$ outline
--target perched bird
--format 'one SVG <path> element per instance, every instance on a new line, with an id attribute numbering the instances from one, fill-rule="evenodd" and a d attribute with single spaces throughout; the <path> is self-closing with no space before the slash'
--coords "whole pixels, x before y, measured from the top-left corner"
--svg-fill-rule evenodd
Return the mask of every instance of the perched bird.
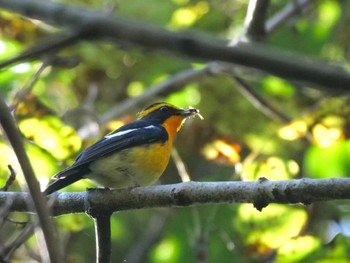
<path id="1" fill-rule="evenodd" d="M 152 184 L 161 176 L 169 161 L 172 146 L 175 135 L 180 129 L 187 117 L 199 115 L 199 110 L 191 108 L 189 109 L 180 109 L 170 104 L 161 102 L 153 104 L 146 108 L 138 114 L 138 119 L 115 130 L 81 152 L 72 165 L 54 176 L 55 181 L 47 187 L 44 193 L 48 195 L 81 179 L 86 178 L 93 180 L 98 185 L 110 188 L 119 188 Z"/>

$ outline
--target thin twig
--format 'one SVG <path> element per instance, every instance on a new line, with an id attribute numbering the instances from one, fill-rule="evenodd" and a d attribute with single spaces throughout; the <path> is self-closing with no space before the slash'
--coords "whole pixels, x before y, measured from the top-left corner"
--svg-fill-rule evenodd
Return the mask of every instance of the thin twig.
<path id="1" fill-rule="evenodd" d="M 57 234 L 49 217 L 48 207 L 44 198 L 40 191 L 40 187 L 25 151 L 21 134 L 17 128 L 8 108 L 1 96 L 0 97 L 0 122 L 13 148 L 26 180 L 31 197 L 29 205 L 34 207 L 38 215 L 38 219 L 44 235 L 51 262 L 56 263 L 63 262 L 59 243 L 57 238 Z"/>
<path id="2" fill-rule="evenodd" d="M 2 258 L 7 262 L 11 259 L 12 255 L 16 250 L 18 248 L 32 235 L 35 229 L 34 224 L 31 222 L 25 225 L 25 226 L 17 237 L 12 241 L 2 247 Z"/>
<path id="3" fill-rule="evenodd" d="M 141 106 L 152 99 L 157 96 L 165 96 L 170 93 L 178 90 L 182 88 L 186 85 L 197 81 L 213 73 L 212 69 L 209 67 L 205 67 L 200 69 L 189 69 L 173 75 L 166 80 L 159 84 L 149 88 L 139 96 L 129 99 L 125 100 L 114 107 L 101 116 L 100 121 L 104 123 L 114 118 L 119 117 L 137 106 Z"/>
<path id="4" fill-rule="evenodd" d="M 259 93 L 256 91 L 251 87 L 242 79 L 236 76 L 232 76 L 232 77 L 238 84 L 238 88 L 241 93 L 245 96 L 255 108 L 259 110 L 263 113 L 268 117 L 278 122 L 284 123 L 285 124 L 290 122 L 291 118 L 286 115 L 280 110 L 275 107 Z"/>
<path id="5" fill-rule="evenodd" d="M 208 249 L 208 235 L 207 231 L 203 229 L 200 233 L 197 244 L 196 254 L 198 263 L 208 263 L 209 254 Z"/>
<path id="6" fill-rule="evenodd" d="M 254 107 L 260 111 L 269 118 L 278 122 L 284 123 L 288 123 L 290 120 L 290 118 L 282 112 L 282 111 L 275 107 L 267 100 L 257 91 L 252 88 L 243 78 L 239 77 L 235 70 L 231 65 L 223 63 L 217 63 L 217 70 L 222 74 L 226 74 L 238 83 L 237 88 L 242 94 Z"/>
<path id="7" fill-rule="evenodd" d="M 232 41 L 231 46 L 238 44 L 243 39 L 250 41 L 259 41 L 264 37 L 266 33 L 270 33 L 285 21 L 289 17 L 308 4 L 309 1 L 293 1 L 284 8 L 269 20 L 267 22 L 265 31 L 265 21 L 270 0 L 250 0 L 245 21 L 245 29 L 242 35 L 238 41 Z M 249 84 L 241 78 L 231 73 L 232 77 L 238 84 L 239 91 L 250 101 L 253 106 L 269 117 L 277 121 L 284 123 L 288 123 L 291 119 L 281 111 L 275 107 L 258 92 L 251 88 Z M 228 66 L 228 71 L 234 72 Z"/>
<path id="8" fill-rule="evenodd" d="M 12 104 L 9 108 L 10 108 L 11 112 L 17 108 L 18 106 L 26 97 L 31 91 L 38 80 L 43 71 L 45 70 L 48 65 L 48 63 L 44 61 L 40 66 L 38 70 L 32 76 L 30 79 L 25 85 L 14 97 Z"/>
<path id="9" fill-rule="evenodd" d="M 175 147 L 174 149 L 173 147 L 171 154 L 173 160 L 178 171 L 178 173 L 180 177 L 182 182 L 188 182 L 191 180 L 189 175 L 186 169 L 186 167 L 179 154 Z"/>
<path id="10" fill-rule="evenodd" d="M 0 191 L 8 191 L 8 188 L 12 185 L 16 178 L 16 173 L 12 166 L 10 165 L 8 165 L 8 167 L 10 174 L 5 184 L 1 189 L 0 187 Z"/>
<path id="11" fill-rule="evenodd" d="M 42 59 L 43 61 L 37 71 L 33 74 L 29 80 L 24 86 L 14 97 L 12 105 L 10 106 L 10 110 L 12 111 L 16 110 L 18 106 L 26 97 L 31 91 L 32 90 L 39 79 L 41 75 L 46 68 L 51 65 L 53 66 L 69 68 L 75 67 L 79 62 L 79 60 L 75 57 L 59 57 L 55 55 L 47 55 Z"/>
<path id="12" fill-rule="evenodd" d="M 37 59 L 44 55 L 51 53 L 54 53 L 65 47 L 72 45 L 81 40 L 82 36 L 85 32 L 83 27 L 78 28 L 71 33 L 60 33 L 56 35 L 46 38 L 42 40 L 34 46 L 24 51 L 20 54 L 7 60 L 0 62 L 0 69 L 26 60 L 32 60 Z M 69 60 L 66 59 L 62 60 L 58 59 L 52 61 L 58 65 L 63 65 L 66 67 L 73 67 L 77 64 L 76 59 Z"/>
<path id="13" fill-rule="evenodd" d="M 278 27 L 292 16 L 296 14 L 301 13 L 306 7 L 312 3 L 312 0 L 290 0 L 290 3 L 286 5 L 283 9 L 278 12 L 267 21 L 265 27 L 266 33 L 270 33 L 276 30 Z"/>

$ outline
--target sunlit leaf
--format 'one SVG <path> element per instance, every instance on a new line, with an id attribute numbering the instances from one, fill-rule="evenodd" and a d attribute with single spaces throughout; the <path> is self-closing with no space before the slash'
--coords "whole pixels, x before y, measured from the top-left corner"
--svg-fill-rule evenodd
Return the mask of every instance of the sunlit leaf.
<path id="1" fill-rule="evenodd" d="M 344 177 L 348 177 L 350 173 L 350 140 L 335 143 L 328 147 L 322 147 L 315 145 L 310 146 L 305 154 L 304 161 L 304 174 L 309 177 L 316 178 Z"/>
<path id="2" fill-rule="evenodd" d="M 39 100 L 37 96 L 31 93 L 27 94 L 25 94 L 25 97 L 16 98 L 13 102 L 13 106 L 17 106 L 16 107 L 15 113 L 16 119 L 21 119 L 35 116 L 38 117 L 54 114 L 54 111 Z"/>
<path id="3" fill-rule="evenodd" d="M 330 28 L 336 23 L 339 18 L 341 14 L 341 8 L 338 2 L 336 1 L 325 1 L 320 3 L 319 8 L 318 6 L 319 13 L 318 13 L 320 21 L 319 25 L 326 28 Z"/>
<path id="4" fill-rule="evenodd" d="M 199 91 L 198 90 L 198 85 L 196 84 L 191 84 L 186 86 L 186 88 L 182 89 L 182 90 L 175 93 L 173 93 L 169 96 L 168 96 L 166 101 L 177 106 L 186 108 L 189 106 L 196 106 L 201 100 L 201 95 Z"/>
<path id="5" fill-rule="evenodd" d="M 62 123 L 58 117 L 52 116 L 46 116 L 39 119 L 37 118 L 30 118 L 22 120 L 19 124 L 22 133 L 30 140 L 34 141 L 38 145 L 52 154 L 56 159 L 63 160 L 75 153 L 80 149 L 81 145 L 81 140 L 76 134 L 73 128 Z"/>
<path id="6" fill-rule="evenodd" d="M 295 238 L 290 239 L 286 242 L 282 244 L 280 248 L 278 249 L 277 258 L 277 262 L 298 262 L 311 253 L 312 253 L 321 246 L 321 244 L 320 240 L 313 236 L 308 235 L 306 236 L 299 236 Z"/>
<path id="7" fill-rule="evenodd" d="M 48 183 L 47 182 L 47 178 L 50 177 L 58 171 L 57 160 L 52 157 L 48 152 L 42 149 L 36 145 L 32 143 L 25 141 L 25 149 L 29 158 L 30 162 L 38 180 L 41 181 L 41 178 L 45 178 L 44 182 Z M 6 165 L 11 165 L 17 174 L 15 182 L 20 182 L 21 184 L 25 184 L 25 182 L 20 165 L 19 165 L 15 154 L 12 149 L 7 145 L 3 143 L 0 143 L 0 154 L 1 158 L 0 167 L 0 188 L 8 177 L 9 172 Z"/>
<path id="8" fill-rule="evenodd" d="M 68 214 L 68 215 L 57 217 L 55 221 L 59 227 L 66 230 L 67 231 L 72 232 L 76 232 L 80 231 L 89 225 L 91 225 L 91 221 L 86 215 L 82 214 Z"/>
<path id="9" fill-rule="evenodd" d="M 127 90 L 127 92 L 130 97 L 134 97 L 139 95 L 143 92 L 145 87 L 144 88 L 144 84 L 138 81 L 134 81 L 136 82 L 132 82 L 128 85 Z"/>
<path id="10" fill-rule="evenodd" d="M 285 180 L 290 179 L 294 177 L 298 174 L 300 170 L 299 165 L 295 161 L 291 160 L 284 160 L 276 156 L 272 156 L 262 160 L 257 160 L 251 163 L 247 162 L 247 160 L 243 162 L 242 179 L 247 180 L 256 180 L 261 177 L 264 177 L 270 180 Z"/>
<path id="11" fill-rule="evenodd" d="M 308 130 L 307 124 L 305 121 L 301 120 L 296 120 L 285 126 L 281 128 L 278 132 L 279 136 L 283 139 L 292 141 L 300 138 L 305 136 L 307 133 L 307 128 Z"/>
<path id="12" fill-rule="evenodd" d="M 50 153 L 41 148 L 38 145 L 28 142 L 25 145 L 26 151 L 30 160 L 31 164 L 36 175 L 38 180 L 40 181 L 41 177 L 45 178 L 43 182 L 47 183 L 47 178 L 52 176 L 59 170 L 58 166 L 57 161 Z"/>
<path id="13" fill-rule="evenodd" d="M 326 117 L 319 123 L 313 126 L 312 133 L 313 139 L 315 143 L 321 147 L 327 147 L 345 139 L 344 122 L 345 122 L 344 118 L 339 117 L 339 116 L 332 115 Z"/>
<path id="14" fill-rule="evenodd" d="M 3 60 L 9 57 L 10 54 L 14 54 L 13 55 L 21 51 L 22 47 L 21 43 L 15 40 L 6 39 L 2 39 L 0 42 L 0 59 Z"/>
<path id="15" fill-rule="evenodd" d="M 249 134 L 245 135 L 245 141 L 246 143 L 253 152 L 257 152 L 261 154 L 270 154 L 275 153 L 279 146 L 278 144 L 275 140 L 267 139 L 266 137 L 262 137 L 252 133 L 253 134 Z"/>
<path id="16" fill-rule="evenodd" d="M 304 209 L 275 204 L 270 204 L 268 207 L 264 208 L 262 212 L 257 211 L 251 204 L 244 204 L 239 207 L 238 216 L 233 219 L 234 226 L 238 227 L 241 234 L 244 237 L 246 245 L 256 248 L 254 253 L 260 253 L 263 251 L 269 252 L 273 248 L 278 250 L 284 248 L 289 244 L 294 243 L 294 238 L 297 238 L 307 219 L 307 215 Z M 301 250 L 304 248 L 300 247 L 298 248 Z"/>
<path id="17" fill-rule="evenodd" d="M 266 92 L 282 97 L 291 97 L 294 93 L 294 87 L 286 81 L 280 78 L 272 76 L 270 76 L 265 78 L 263 84 L 263 88 Z"/>
<path id="18" fill-rule="evenodd" d="M 240 160 L 240 156 L 241 146 L 237 143 L 227 141 L 223 139 L 217 139 L 212 142 L 206 144 L 202 150 L 202 152 L 206 159 L 211 160 L 213 160 L 220 163 L 235 164 L 239 162 Z"/>
<path id="19" fill-rule="evenodd" d="M 189 6 L 183 7 L 181 7 L 174 11 L 174 12 L 169 25 L 171 28 L 188 27 L 192 26 L 194 23 L 209 11 L 209 6 L 207 2 L 205 1 L 199 1 L 197 4 Z"/>
<path id="20" fill-rule="evenodd" d="M 179 251 L 179 246 L 178 242 L 180 242 L 174 237 L 170 237 L 163 239 L 160 243 L 156 245 L 151 254 L 152 262 L 162 263 L 169 262 L 177 262 Z"/>

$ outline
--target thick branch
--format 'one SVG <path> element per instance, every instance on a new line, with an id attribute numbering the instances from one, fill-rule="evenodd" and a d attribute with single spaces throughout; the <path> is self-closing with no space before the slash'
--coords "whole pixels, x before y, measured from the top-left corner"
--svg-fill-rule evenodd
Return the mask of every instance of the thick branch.
<path id="1" fill-rule="evenodd" d="M 346 178 L 335 178 L 333 179 L 305 179 L 278 181 L 270 181 L 262 179 L 258 181 L 254 182 L 189 182 L 177 184 L 142 187 L 130 189 L 105 190 L 103 189 L 92 189 L 86 192 L 74 193 L 60 193 L 55 196 L 56 200 L 53 204 L 52 210 L 54 215 L 60 215 L 70 213 L 83 213 L 92 208 L 97 212 L 107 211 L 111 212 L 125 210 L 159 207 L 186 206 L 213 203 L 252 203 L 259 209 L 270 203 L 279 203 L 290 204 L 301 203 L 308 204 L 312 202 L 323 201 L 327 201 L 339 199 L 350 199 L 350 179 Z M 14 198 L 11 207 L 11 211 L 33 212 L 26 206 L 27 193 L 0 192 L 0 206 L 4 204 L 8 198 Z"/>
<path id="2" fill-rule="evenodd" d="M 340 68 L 332 66 L 324 62 L 312 60 L 295 54 L 289 54 L 273 49 L 269 49 L 262 45 L 243 45 L 241 44 L 231 48 L 216 39 L 199 37 L 194 34 L 172 32 L 152 26 L 124 19 L 108 17 L 105 13 L 92 11 L 87 9 L 79 8 L 67 5 L 33 0 L 14 0 L 10 1 L 4 0 L 0 0 L 0 6 L 7 9 L 20 13 L 25 16 L 42 20 L 55 25 L 81 29 L 83 27 L 89 28 L 88 32 L 84 35 L 86 39 L 102 39 L 119 43 L 121 42 L 127 42 L 154 49 L 166 50 L 175 53 L 198 58 L 204 60 L 217 60 L 233 63 L 266 71 L 272 74 L 293 80 L 297 80 L 311 83 L 325 87 L 343 89 L 347 90 L 350 85 L 350 75 Z"/>
<path id="3" fill-rule="evenodd" d="M 115 107 L 110 109 L 100 117 L 102 123 L 109 121 L 124 114 L 137 106 L 143 106 L 147 101 L 152 99 L 157 96 L 165 96 L 170 93 L 178 90 L 182 88 L 187 84 L 200 80 L 211 75 L 227 73 L 236 78 L 233 73 L 234 71 L 232 65 L 225 63 L 221 63 L 211 62 L 201 69 L 189 69 L 181 72 L 169 77 L 169 78 L 159 84 L 149 88 L 139 96 L 127 99 L 119 103 Z M 270 106 L 262 96 L 255 92 L 247 86 L 246 82 L 241 79 L 240 80 L 244 85 L 239 85 L 240 91 L 250 100 L 253 105 L 269 117 L 283 122 L 287 122 L 287 117 L 275 108 Z M 310 0 L 293 0 L 293 1 L 267 21 L 266 22 L 266 33 L 270 33 L 280 25 L 287 19 L 310 4 Z M 255 22 L 247 26 L 252 27 L 256 22 L 257 18 L 255 16 Z M 232 42 L 238 43 L 240 41 L 234 40 Z M 269 5 L 266 1 L 264 5 Z"/>

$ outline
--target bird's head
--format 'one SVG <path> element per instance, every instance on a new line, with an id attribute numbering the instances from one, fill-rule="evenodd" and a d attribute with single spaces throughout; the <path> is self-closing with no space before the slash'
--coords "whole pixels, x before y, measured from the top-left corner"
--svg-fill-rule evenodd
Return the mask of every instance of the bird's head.
<path id="1" fill-rule="evenodd" d="M 185 109 L 179 108 L 171 104 L 163 102 L 158 102 L 160 103 L 155 103 L 149 106 L 139 113 L 138 114 L 138 119 L 146 120 L 151 122 L 157 124 L 161 125 L 166 128 L 168 133 L 171 135 L 175 135 L 176 132 L 180 130 L 181 127 L 187 118 L 193 116 L 198 115 L 201 117 L 198 109 L 191 108 Z"/>

